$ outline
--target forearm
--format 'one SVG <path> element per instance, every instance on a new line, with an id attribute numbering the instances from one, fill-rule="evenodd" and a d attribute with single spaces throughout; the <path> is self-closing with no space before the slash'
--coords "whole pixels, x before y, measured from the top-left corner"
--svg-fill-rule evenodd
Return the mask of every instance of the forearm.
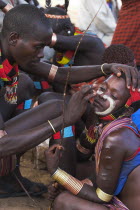
<path id="1" fill-rule="evenodd" d="M 20 132 L 18 131 L 12 134 L 9 134 L 7 131 L 7 135 L 6 135 L 0 139 L 0 158 L 14 154 L 21 153 L 26 151 L 36 146 L 47 139 L 48 138 L 54 133 L 54 131 L 51 126 L 49 122 L 47 122 L 43 124 L 32 129 L 27 130 Z M 63 120 L 62 116 L 58 117 L 58 118 L 51 120 L 51 123 L 56 132 L 60 130 L 62 126 L 62 122 Z"/>
<path id="2" fill-rule="evenodd" d="M 89 36 L 77 35 L 79 36 L 69 36 L 55 35 L 57 36 L 57 40 L 54 46 L 53 47 L 56 51 L 58 49 L 65 50 L 70 50 L 75 51 L 79 43 L 80 42 L 81 42 L 78 48 L 78 50 L 83 51 L 88 51 L 93 48 L 95 44 L 94 42 L 95 42 L 93 37 Z"/>
<path id="3" fill-rule="evenodd" d="M 83 198 L 90 201 L 98 203 L 103 203 L 102 200 L 99 199 L 96 193 L 96 190 L 94 186 L 91 186 L 87 184 L 83 184 L 83 182 L 73 177 L 64 171 L 60 169 L 58 169 L 52 176 L 55 181 L 56 181 L 64 187 L 73 194 L 79 196 L 77 197 Z"/>
<path id="4" fill-rule="evenodd" d="M 72 137 L 63 138 L 63 142 L 61 139 L 56 139 L 52 138 L 50 141 L 50 145 L 48 146 L 51 146 L 55 144 L 60 144 L 61 142 L 64 148 L 64 152 L 63 150 L 62 155 L 59 163 L 59 167 L 64 170 L 68 173 L 74 176 L 76 175 L 76 161 L 77 163 L 76 158 L 76 142 L 74 136 Z"/>
<path id="5" fill-rule="evenodd" d="M 56 73 L 53 81 L 65 84 L 65 83 L 67 79 L 68 72 L 70 68 L 70 76 L 68 82 L 70 84 L 79 83 L 85 81 L 91 80 L 99 77 L 104 75 L 104 74 L 101 70 L 101 66 L 99 65 L 95 66 L 73 66 L 72 65 L 71 70 L 70 67 L 59 67 L 57 71 L 56 69 Z M 49 77 L 52 65 L 46 63 L 40 62 L 37 64 L 31 65 L 29 69 L 24 71 L 32 74 L 37 75 L 46 79 L 47 81 L 49 78 Z M 110 74 L 110 71 L 112 64 L 108 64 L 104 66 L 104 70 L 106 74 Z"/>
<path id="6" fill-rule="evenodd" d="M 48 121 L 46 120 L 50 120 L 59 117 L 62 113 L 62 101 L 54 99 L 55 100 L 51 100 L 40 105 L 15 117 L 11 119 L 5 123 L 5 129 L 7 133 L 12 134 L 13 134 L 18 131 L 19 132 L 21 132 L 28 129 L 31 129 L 44 123 Z"/>
<path id="7" fill-rule="evenodd" d="M 75 66 L 71 67 L 70 72 L 70 76 L 68 82 L 70 84 L 74 84 L 79 83 L 85 81 L 91 80 L 99 77 L 104 75 L 102 71 L 101 70 L 101 66 L 99 65 L 95 66 L 81 66 L 79 67 Z M 64 67 L 60 67 L 57 72 L 56 76 L 54 80 L 54 82 L 57 81 L 63 83 L 65 83 L 67 78 L 67 73 L 68 75 L 69 68 Z M 108 71 L 107 75 L 109 73 Z"/>

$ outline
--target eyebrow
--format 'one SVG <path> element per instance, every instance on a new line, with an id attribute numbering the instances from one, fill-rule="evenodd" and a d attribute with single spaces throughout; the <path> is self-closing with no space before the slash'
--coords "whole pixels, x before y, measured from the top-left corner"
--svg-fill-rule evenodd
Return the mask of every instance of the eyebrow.
<path id="1" fill-rule="evenodd" d="M 119 95 L 118 91 L 121 92 L 119 90 L 113 87 L 111 87 L 111 90 L 116 93 L 120 96 L 120 93 Z M 101 82 L 101 85 L 105 83 L 107 86 L 108 89 L 108 84 L 105 80 L 102 84 Z"/>

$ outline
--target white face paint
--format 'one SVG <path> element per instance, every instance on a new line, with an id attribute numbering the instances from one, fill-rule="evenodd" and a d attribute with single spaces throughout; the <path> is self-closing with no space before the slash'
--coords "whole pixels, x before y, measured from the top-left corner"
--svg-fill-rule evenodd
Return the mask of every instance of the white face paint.
<path id="1" fill-rule="evenodd" d="M 109 109 L 108 107 L 105 111 L 101 112 L 94 112 L 98 115 L 104 116 L 107 115 L 111 113 L 115 107 L 116 103 L 115 102 L 110 96 L 104 95 L 102 97 L 102 98 L 108 100 L 110 105 L 109 104 Z M 97 93 L 99 95 L 103 94 L 104 93 L 102 91 L 98 90 Z"/>

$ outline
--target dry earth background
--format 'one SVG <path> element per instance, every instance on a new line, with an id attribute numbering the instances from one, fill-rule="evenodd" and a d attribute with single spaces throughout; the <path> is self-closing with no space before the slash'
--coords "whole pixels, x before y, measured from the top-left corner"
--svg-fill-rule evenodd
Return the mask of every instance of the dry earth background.
<path id="1" fill-rule="evenodd" d="M 29 197 L 24 197 L 8 198 L 0 199 L 0 210 L 48 210 L 49 208 L 50 203 L 47 198 L 47 194 L 44 194 L 42 197 L 38 198 L 33 197 L 31 200 Z M 32 151 L 28 151 L 23 157 L 21 161 L 21 169 L 22 175 L 28 178 L 33 181 L 37 182 L 41 182 L 45 184 L 46 185 L 48 185 L 50 181 L 52 181 L 49 174 L 44 170 L 35 169 L 35 163 L 36 159 L 35 155 L 33 155 Z M 39 167 L 43 167 L 46 165 L 38 160 Z M 42 154 L 45 152 L 41 151 L 43 152 Z"/>

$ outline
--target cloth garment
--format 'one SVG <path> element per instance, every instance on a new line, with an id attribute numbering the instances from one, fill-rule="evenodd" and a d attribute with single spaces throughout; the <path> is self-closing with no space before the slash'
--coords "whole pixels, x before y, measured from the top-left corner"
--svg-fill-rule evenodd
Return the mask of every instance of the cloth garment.
<path id="1" fill-rule="evenodd" d="M 7 175 L 15 169 L 16 167 L 17 160 L 16 155 L 10 155 L 12 156 L 7 156 L 3 158 L 0 159 L 0 177 L 3 176 Z M 0 138 L 1 138 L 6 135 L 8 134 L 4 131 L 0 133 Z"/>
<path id="2" fill-rule="evenodd" d="M 18 77 L 19 71 L 18 66 L 17 64 L 11 65 L 8 60 L 9 59 L 7 59 L 3 56 L 1 50 L 0 52 L 0 88 L 5 87 L 6 87 L 5 99 L 8 103 L 12 104 L 16 104 L 17 102 L 17 95 L 16 90 L 17 92 Z"/>
<path id="3" fill-rule="evenodd" d="M 120 11 L 117 25 L 116 30 L 115 30 L 112 42 L 112 44 L 123 44 L 127 46 L 132 50 L 133 50 L 135 57 L 137 66 L 139 66 L 140 64 L 140 23 L 140 1 L 138 0 L 122 0 L 122 7 Z"/>
<path id="4" fill-rule="evenodd" d="M 112 11 L 107 4 L 106 0 L 81 0 L 70 0 L 69 2 L 68 13 L 71 19 L 72 23 L 74 23 L 76 27 L 78 27 L 80 30 L 85 31 L 89 25 L 92 22 L 92 23 L 90 26 L 88 30 L 94 33 L 108 46 L 110 45 L 112 38 L 114 32 L 116 27 L 116 21 L 113 15 Z M 98 13 L 99 7 L 100 9 L 100 11 Z M 94 19 L 93 23 L 92 21 L 93 19 L 94 17 Z"/>

